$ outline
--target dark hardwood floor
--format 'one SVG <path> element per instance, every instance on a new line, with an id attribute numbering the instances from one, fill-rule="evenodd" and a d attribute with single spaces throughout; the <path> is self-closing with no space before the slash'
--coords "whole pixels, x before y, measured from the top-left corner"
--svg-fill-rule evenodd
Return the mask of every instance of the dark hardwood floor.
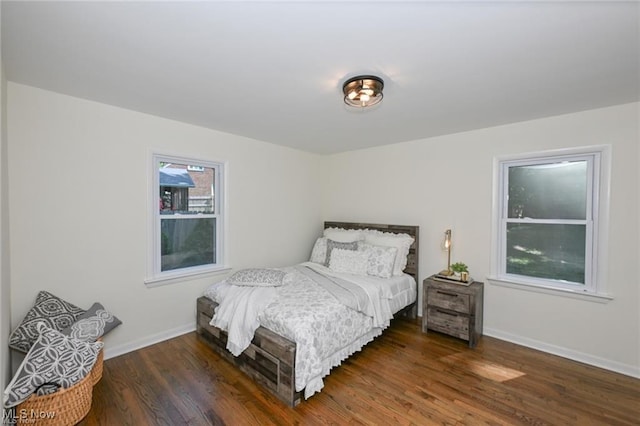
<path id="1" fill-rule="evenodd" d="M 210 350 L 208 346 L 192 333 L 105 361 L 103 379 L 95 386 L 92 409 L 80 425 L 178 425 L 383 424 L 512 425 L 516 424 L 555 425 L 640 425 L 640 380 L 596 368 L 485 336 L 475 349 L 469 349 L 464 342 L 436 333 L 422 334 L 417 323 L 405 320 L 396 320 L 382 336 L 333 370 L 326 379 L 323 391 L 293 408 L 288 407 Z"/>

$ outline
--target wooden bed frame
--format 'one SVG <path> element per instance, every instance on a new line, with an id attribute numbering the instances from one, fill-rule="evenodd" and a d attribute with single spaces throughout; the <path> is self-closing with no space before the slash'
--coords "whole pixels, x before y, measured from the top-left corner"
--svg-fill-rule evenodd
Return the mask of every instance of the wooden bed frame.
<path id="1" fill-rule="evenodd" d="M 240 356 L 235 357 L 226 349 L 227 333 L 209 324 L 213 315 L 217 303 L 203 296 L 197 299 L 197 334 L 219 354 L 263 386 L 284 402 L 293 407 L 303 400 L 304 391 L 295 392 L 295 366 L 296 344 L 289 340 L 263 327 L 258 328 L 250 346 Z M 371 229 L 394 233 L 404 233 L 414 237 L 415 241 L 411 247 L 406 267 L 404 272 L 413 276 L 418 284 L 419 226 L 390 225 L 343 222 L 324 222 L 324 228 L 365 229 Z M 418 294 L 416 294 L 416 301 L 398 312 L 395 316 L 404 316 L 411 319 L 415 319 L 417 315 Z"/>

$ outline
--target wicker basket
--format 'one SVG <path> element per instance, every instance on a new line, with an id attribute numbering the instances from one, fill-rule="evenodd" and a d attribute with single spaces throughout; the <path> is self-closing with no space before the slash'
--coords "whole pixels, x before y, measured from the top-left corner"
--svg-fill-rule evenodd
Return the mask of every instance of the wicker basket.
<path id="1" fill-rule="evenodd" d="M 100 380 L 102 378 L 103 370 L 104 348 L 100 350 L 96 362 L 89 375 L 91 376 L 92 385 L 96 385 Z"/>
<path id="2" fill-rule="evenodd" d="M 53 394 L 39 396 L 34 394 L 16 407 L 16 415 L 17 424 L 51 426 L 68 426 L 75 425 L 87 415 L 92 405 L 93 386 L 101 379 L 103 368 L 103 350 L 101 350 L 95 364 L 90 373 L 77 383 L 68 388 L 59 390 Z"/>

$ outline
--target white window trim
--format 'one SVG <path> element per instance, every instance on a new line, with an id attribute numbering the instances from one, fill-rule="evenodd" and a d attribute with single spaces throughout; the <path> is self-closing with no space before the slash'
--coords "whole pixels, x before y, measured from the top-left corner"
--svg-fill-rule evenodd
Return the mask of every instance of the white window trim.
<path id="1" fill-rule="evenodd" d="M 227 200 L 226 196 L 228 184 L 227 179 L 227 162 L 223 161 L 208 160 L 167 154 L 154 151 L 150 153 L 150 158 L 148 175 L 150 179 L 148 186 L 148 234 L 146 278 L 144 282 L 147 287 L 155 287 L 182 282 L 188 280 L 217 275 L 226 272 L 231 269 L 227 264 L 226 239 L 228 234 L 227 221 Z M 179 164 L 191 165 L 195 164 L 216 169 L 216 189 L 215 193 L 217 210 L 220 212 L 216 222 L 217 226 L 216 239 L 216 264 L 192 267 L 162 272 L 160 268 L 160 259 L 159 255 L 160 249 L 160 216 L 158 212 L 158 199 L 159 177 L 157 167 L 159 160 Z"/>
<path id="2" fill-rule="evenodd" d="M 493 284 L 506 287 L 599 302 L 605 302 L 614 298 L 607 291 L 608 242 L 611 160 L 611 147 L 607 145 L 597 145 L 504 156 L 494 158 L 493 177 L 491 252 L 491 274 L 487 279 Z M 598 153 L 600 157 L 599 168 L 599 182 L 595 182 L 598 187 L 594 189 L 593 202 L 597 207 L 597 217 L 594 217 L 593 244 L 595 251 L 592 255 L 591 282 L 591 288 L 577 288 L 570 286 L 554 285 L 549 281 L 501 273 L 504 244 L 500 239 L 501 220 L 504 194 L 500 193 L 502 186 L 502 163 L 523 160 L 532 160 L 553 157 L 588 155 Z"/>

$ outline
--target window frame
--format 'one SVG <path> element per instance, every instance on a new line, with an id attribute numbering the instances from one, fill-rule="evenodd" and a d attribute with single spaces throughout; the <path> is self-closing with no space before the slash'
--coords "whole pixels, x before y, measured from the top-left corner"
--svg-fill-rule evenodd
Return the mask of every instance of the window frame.
<path id="1" fill-rule="evenodd" d="M 598 298 L 607 300 L 613 298 L 605 291 L 607 255 L 610 177 L 610 145 L 593 146 L 544 151 L 498 157 L 494 158 L 493 220 L 492 241 L 492 256 L 490 282 L 509 287 L 562 295 L 574 295 L 580 298 Z M 588 160 L 587 179 L 587 200 L 585 220 L 562 220 L 524 219 L 508 218 L 508 167 L 542 164 L 564 161 L 583 161 Z M 506 231 L 508 223 L 552 223 L 585 224 L 585 285 L 578 285 L 558 280 L 531 277 L 507 273 L 507 256 Z"/>
<path id="2" fill-rule="evenodd" d="M 183 157 L 156 152 L 152 152 L 150 156 L 150 178 L 148 202 L 149 211 L 148 216 L 149 226 L 146 285 L 150 287 L 180 282 L 188 278 L 196 278 L 206 274 L 219 273 L 227 270 L 225 245 L 226 237 L 226 162 Z M 158 195 L 160 184 L 158 166 L 159 162 L 164 162 L 197 167 L 210 168 L 214 169 L 214 213 L 196 214 L 202 218 L 215 218 L 215 245 L 216 262 L 212 264 L 193 266 L 163 271 L 161 269 L 161 219 L 168 219 L 167 215 L 162 215 L 158 208 Z M 192 214 L 184 219 L 193 218 Z"/>

